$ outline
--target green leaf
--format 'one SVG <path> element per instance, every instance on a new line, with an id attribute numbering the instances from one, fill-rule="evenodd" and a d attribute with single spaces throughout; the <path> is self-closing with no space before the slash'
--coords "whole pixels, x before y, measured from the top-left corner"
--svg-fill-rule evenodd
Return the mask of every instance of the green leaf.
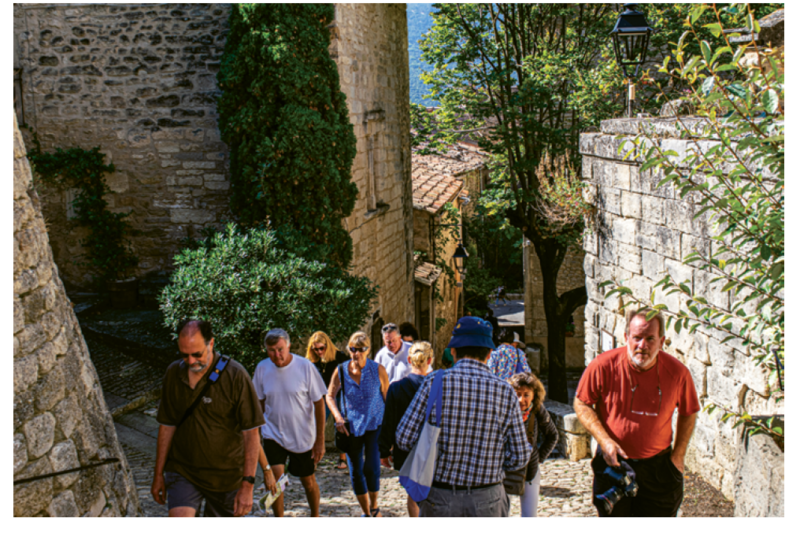
<path id="1" fill-rule="evenodd" d="M 714 37 L 718 38 L 721 36 L 722 32 L 722 28 L 720 24 L 718 23 L 710 23 L 712 24 L 707 24 L 703 26 L 708 29 L 712 33 Z"/>
<path id="2" fill-rule="evenodd" d="M 779 104 L 779 100 L 777 92 L 773 89 L 769 89 L 762 94 L 762 103 L 767 113 L 772 114 L 776 112 Z"/>
<path id="3" fill-rule="evenodd" d="M 711 49 L 708 42 L 704 40 L 700 43 L 701 52 L 705 61 L 710 64 L 711 60 Z"/>
<path id="4" fill-rule="evenodd" d="M 773 264 L 769 271 L 769 275 L 773 281 L 778 281 L 782 277 L 784 270 L 784 262 L 780 262 Z"/>
<path id="5" fill-rule="evenodd" d="M 705 95 L 708 95 L 712 90 L 715 84 L 716 79 L 712 76 L 708 76 L 704 81 L 702 85 L 702 90 Z"/>

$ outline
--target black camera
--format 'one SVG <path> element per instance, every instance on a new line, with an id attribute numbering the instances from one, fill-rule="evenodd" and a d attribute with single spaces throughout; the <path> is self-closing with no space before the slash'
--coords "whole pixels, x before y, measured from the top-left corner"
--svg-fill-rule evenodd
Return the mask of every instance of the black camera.
<path id="1" fill-rule="evenodd" d="M 635 480 L 635 474 L 632 469 L 628 468 L 607 466 L 603 473 L 613 481 L 614 485 L 609 489 L 596 497 L 599 504 L 603 507 L 607 514 L 611 514 L 614 505 L 626 496 L 631 497 L 635 497 L 638 491 L 638 486 Z"/>

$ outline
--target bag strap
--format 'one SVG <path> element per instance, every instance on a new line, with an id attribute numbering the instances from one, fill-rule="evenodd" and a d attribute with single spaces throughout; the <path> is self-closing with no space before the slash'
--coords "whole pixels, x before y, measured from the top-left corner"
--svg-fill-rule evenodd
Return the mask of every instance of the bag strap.
<path id="1" fill-rule="evenodd" d="M 218 380 L 222 372 L 226 368 L 229 361 L 230 361 L 230 357 L 221 355 L 214 369 L 200 393 L 186 411 L 176 427 L 176 429 L 182 425 L 192 414 L 202 398 L 206 393 L 212 384 Z"/>
<path id="2" fill-rule="evenodd" d="M 445 370 L 440 370 L 436 372 L 430 392 L 429 399 L 426 410 L 426 416 L 425 420 L 429 421 L 435 404 L 436 407 L 436 415 L 433 424 L 438 427 L 441 426 L 441 420 L 443 397 L 443 379 Z"/>
<path id="3" fill-rule="evenodd" d="M 349 362 L 344 362 L 339 365 L 339 374 L 341 385 L 341 404 L 340 411 L 343 417 L 346 418 L 346 409 L 345 382 L 346 378 L 345 374 L 348 372 L 347 365 L 349 365 Z"/>

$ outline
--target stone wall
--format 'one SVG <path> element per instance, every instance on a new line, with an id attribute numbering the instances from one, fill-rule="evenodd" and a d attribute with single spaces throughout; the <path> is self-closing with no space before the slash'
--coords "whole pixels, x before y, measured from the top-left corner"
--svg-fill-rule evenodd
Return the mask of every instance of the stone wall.
<path id="1" fill-rule="evenodd" d="M 331 54 L 338 66 L 341 88 L 346 97 L 357 141 L 357 155 L 352 168 L 352 178 L 360 190 L 353 213 L 345 222 L 354 243 L 353 273 L 366 276 L 380 286 L 379 297 L 373 309 L 373 322 L 379 316 L 385 322 L 401 323 L 414 320 L 413 299 L 414 285 L 409 96 L 409 78 L 405 4 L 336 4 L 335 22 L 332 26 Z"/>
<path id="2" fill-rule="evenodd" d="M 139 233 L 132 238 L 133 250 L 140 259 L 137 275 L 172 269 L 172 258 L 187 237 L 199 237 L 201 229 L 231 218 L 228 201 L 228 151 L 217 130 L 217 73 L 226 38 L 230 4 L 15 4 L 15 68 L 19 68 L 17 116 L 39 134 L 43 149 L 100 146 L 117 169 L 107 180 L 112 192 L 107 199 L 113 211 L 133 211 L 128 220 Z M 330 51 L 337 65 L 358 143 L 352 176 L 360 191 L 354 212 L 345 222 L 354 242 L 353 272 L 371 278 L 381 289 L 372 315 L 398 323 L 413 318 L 413 276 L 407 36 L 405 4 L 337 4 Z M 69 193 L 44 190 L 43 211 L 50 228 L 54 255 L 66 282 L 79 286 L 87 284 L 90 275 L 71 260 L 81 253 L 80 239 L 86 234 L 68 222 Z"/>
<path id="3" fill-rule="evenodd" d="M 738 448 L 737 465 L 735 472 L 734 493 L 735 504 L 734 516 L 762 517 L 767 516 L 785 516 L 785 492 L 784 451 L 778 447 L 772 438 L 767 435 L 748 436 L 745 431 L 741 431 L 740 444 Z"/>
<path id="4" fill-rule="evenodd" d="M 583 178 L 590 183 L 589 199 L 598 209 L 596 231 L 587 236 L 584 243 L 586 254 L 584 263 L 589 301 L 585 310 L 585 351 L 587 363 L 602 352 L 603 335 L 617 346 L 624 345 L 624 318 L 618 297 L 606 299 L 598 284 L 606 280 L 623 280 L 638 298 L 648 300 L 652 286 L 668 272 L 677 281 L 687 280 L 689 287 L 723 308 L 729 307 L 728 294 L 708 289 L 711 276 L 682 263 L 682 258 L 695 249 L 706 251 L 710 249 L 710 227 L 706 218 L 692 219 L 697 208 L 690 198 L 681 199 L 670 185 L 656 188 L 663 175 L 650 170 L 641 173 L 636 162 L 622 161 L 626 150 L 619 151 L 620 144 L 631 141 L 644 123 L 656 130 L 663 150 L 673 150 L 681 156 L 687 152 L 688 142 L 679 139 L 674 119 L 622 119 L 603 122 L 599 133 L 589 133 L 581 135 L 580 148 L 583 158 Z M 668 332 L 665 349 L 689 367 L 702 407 L 711 401 L 735 409 L 742 405 L 753 415 L 782 413 L 782 409 L 763 399 L 769 389 L 767 377 L 748 356 L 746 347 L 733 342 L 721 344 L 725 334 L 700 328 L 693 334 Z M 735 472 L 739 442 L 731 423 L 721 423 L 719 412 L 711 415 L 701 410 L 687 456 L 687 464 L 727 497 L 734 498 Z M 666 303 L 672 310 L 678 307 L 677 297 L 657 295 L 656 303 Z M 692 119 L 682 119 L 691 128 Z"/>
<path id="5" fill-rule="evenodd" d="M 99 146 L 117 170 L 105 178 L 112 192 L 107 198 L 112 212 L 132 212 L 128 219 L 138 234 L 132 237 L 133 249 L 140 260 L 137 275 L 169 269 L 184 237 L 199 237 L 198 230 L 228 217 L 228 154 L 217 127 L 216 99 L 219 93 L 215 77 L 225 42 L 229 6 L 225 4 L 14 4 L 15 66 L 21 69 L 18 86 L 22 99 L 16 109 L 19 121 L 36 131 L 44 149 Z M 66 282 L 81 286 L 90 280 L 86 270 L 71 260 L 83 252 L 79 241 L 86 235 L 68 222 L 69 193 L 42 190 L 44 216 L 49 225 L 54 256 Z"/>
<path id="6" fill-rule="evenodd" d="M 15 118 L 14 128 L 14 326 L 13 383 L 14 393 L 14 478 L 18 480 L 92 464 L 111 458 L 120 458 L 118 463 L 16 485 L 14 489 L 14 516 L 133 516 L 138 514 L 138 498 L 125 456 L 121 448 L 81 331 L 53 260 L 38 195 L 32 187 L 31 173 L 23 141 Z"/>
<path id="7" fill-rule="evenodd" d="M 547 324 L 544 311 L 542 274 L 535 248 L 528 240 L 524 238 L 523 255 L 523 273 L 525 289 L 525 343 L 537 343 L 545 346 L 544 355 L 541 359 L 541 372 L 548 367 L 547 342 Z M 557 289 L 560 294 L 580 286 L 584 283 L 583 259 L 584 255 L 582 250 L 568 252 L 559 271 L 557 285 Z M 567 368 L 582 369 L 584 365 L 584 307 L 580 307 L 573 312 L 573 320 L 575 327 L 574 336 L 565 338 L 566 364 Z"/>

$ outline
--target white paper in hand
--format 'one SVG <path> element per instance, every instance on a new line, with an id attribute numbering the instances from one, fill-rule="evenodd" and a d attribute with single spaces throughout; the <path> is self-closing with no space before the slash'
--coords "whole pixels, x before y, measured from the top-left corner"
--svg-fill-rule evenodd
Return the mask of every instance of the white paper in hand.
<path id="1" fill-rule="evenodd" d="M 276 481 L 277 489 L 274 494 L 269 491 L 259 500 L 259 505 L 262 511 L 264 511 L 266 516 L 268 511 L 272 505 L 281 495 L 285 491 L 286 487 L 290 482 L 287 474 L 285 473 Z"/>

